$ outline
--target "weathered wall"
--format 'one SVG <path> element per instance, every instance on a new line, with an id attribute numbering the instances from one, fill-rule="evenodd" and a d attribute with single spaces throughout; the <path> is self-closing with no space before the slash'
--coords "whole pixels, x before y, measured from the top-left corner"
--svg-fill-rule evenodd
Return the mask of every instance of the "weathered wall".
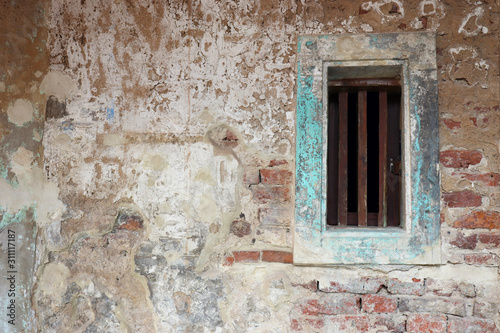
<path id="1" fill-rule="evenodd" d="M 0 332 L 21 332 L 34 330 L 34 314 L 31 308 L 31 297 L 35 256 L 36 221 L 48 221 L 48 213 L 54 213 L 53 209 L 64 208 L 62 203 L 58 206 L 57 185 L 47 182 L 43 169 L 43 148 L 42 143 L 46 97 L 38 91 L 44 75 L 49 71 L 49 55 L 47 47 L 47 32 L 45 16 L 48 5 L 36 0 L 21 1 L 1 2 L 0 7 L 0 164 L 0 265 L 1 276 L 0 289 L 1 311 Z"/>
<path id="2" fill-rule="evenodd" d="M 6 231 L 16 220 L 28 231 L 39 230 L 32 302 L 38 332 L 283 332 L 294 331 L 357 332 L 402 331 L 425 332 L 497 332 L 500 326 L 499 257 L 500 253 L 499 90 L 499 1 L 294 1 L 72 1 L 52 0 L 44 12 L 38 3 L 25 5 L 26 14 L 2 3 L 2 16 L 10 49 L 0 55 L 3 62 L 0 80 L 1 182 L 2 245 L 5 249 Z M 292 265 L 296 58 L 298 34 L 424 31 L 436 31 L 439 84 L 442 202 L 443 266 L 296 267 Z"/>

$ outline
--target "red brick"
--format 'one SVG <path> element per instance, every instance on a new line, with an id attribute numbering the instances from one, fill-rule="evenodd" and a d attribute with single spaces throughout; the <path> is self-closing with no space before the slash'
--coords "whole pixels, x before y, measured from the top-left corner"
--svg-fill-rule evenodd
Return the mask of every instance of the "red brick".
<path id="1" fill-rule="evenodd" d="M 270 251 L 264 250 L 266 251 L 262 251 L 262 261 L 272 262 L 289 263 L 293 263 L 293 254 L 292 252 L 280 251 Z"/>
<path id="2" fill-rule="evenodd" d="M 306 300 L 304 303 L 300 304 L 300 313 L 304 315 L 318 315 L 319 313 L 319 302 L 316 298 L 311 300 Z"/>
<path id="3" fill-rule="evenodd" d="M 457 283 L 453 281 L 445 280 L 436 280 L 431 278 L 427 278 L 425 282 L 425 288 L 426 292 L 430 292 L 435 295 L 440 296 L 451 296 L 453 292 L 457 289 Z"/>
<path id="4" fill-rule="evenodd" d="M 406 316 L 399 314 L 379 314 L 374 316 L 374 315 L 370 316 L 370 321 L 371 323 L 370 328 L 377 328 L 377 332 L 384 331 L 384 330 L 392 332 L 404 332 L 406 327 Z"/>
<path id="5" fill-rule="evenodd" d="M 456 237 L 454 241 L 453 241 L 449 243 L 459 248 L 465 249 L 469 249 L 471 250 L 476 248 L 477 242 L 477 237 L 476 235 L 472 235 L 465 237 L 462 233 L 458 232 Z"/>
<path id="6" fill-rule="evenodd" d="M 453 130 L 458 129 L 461 127 L 461 122 L 458 122 L 448 118 L 444 118 L 446 119 L 443 119 L 443 123 L 444 123 L 446 127 Z"/>
<path id="7" fill-rule="evenodd" d="M 471 191 L 466 190 L 466 191 L 453 192 L 447 193 L 443 193 L 443 199 L 446 204 L 451 208 L 460 207 L 476 207 L 481 205 L 481 196 Z"/>
<path id="8" fill-rule="evenodd" d="M 398 304 L 399 312 L 404 313 L 422 313 L 426 312 L 448 314 L 459 316 L 466 316 L 466 305 L 465 301 L 461 298 L 447 298 L 425 297 L 401 297 Z"/>
<path id="9" fill-rule="evenodd" d="M 479 234 L 478 237 L 480 242 L 483 244 L 487 245 L 487 247 L 499 247 L 500 245 L 500 234 Z"/>
<path id="10" fill-rule="evenodd" d="M 258 211 L 259 219 L 260 223 L 260 227 L 268 228 L 285 227 L 289 227 L 291 223 L 291 218 L 292 214 L 291 214 L 289 209 L 283 208 L 278 208 L 272 207 L 274 208 L 260 208 Z"/>
<path id="11" fill-rule="evenodd" d="M 500 174 L 498 173 L 473 174 L 469 173 L 460 173 L 460 175 L 467 179 L 471 181 L 479 181 L 484 183 L 484 185 L 494 187 L 499 186 L 500 180 Z"/>
<path id="12" fill-rule="evenodd" d="M 292 172 L 287 170 L 262 169 L 260 171 L 261 182 L 262 184 L 271 185 L 286 185 L 290 183 L 292 179 Z"/>
<path id="13" fill-rule="evenodd" d="M 251 224 L 244 220 L 239 219 L 241 220 L 237 220 L 233 221 L 230 227 L 230 232 L 240 238 L 250 234 L 251 232 Z"/>
<path id="14" fill-rule="evenodd" d="M 127 216 L 119 222 L 122 224 L 118 225 L 117 229 L 122 230 L 134 231 L 141 230 L 143 227 L 143 220 L 141 217 L 133 215 L 129 215 L 131 216 Z"/>
<path id="15" fill-rule="evenodd" d="M 234 133 L 229 130 L 226 131 L 226 137 L 222 140 L 231 141 L 237 141 L 238 139 L 238 138 Z"/>
<path id="16" fill-rule="evenodd" d="M 409 332 L 428 333 L 445 333 L 447 326 L 447 317 L 444 315 L 417 314 L 416 314 L 412 314 L 408 317 L 407 324 L 407 329 Z"/>
<path id="17" fill-rule="evenodd" d="M 458 284 L 458 290 L 462 296 L 471 298 L 476 296 L 476 289 L 474 284 L 466 282 L 462 282 Z"/>
<path id="18" fill-rule="evenodd" d="M 331 281 L 329 286 L 323 287 L 320 286 L 320 290 L 323 292 L 332 293 L 342 293 L 346 292 L 350 293 L 367 294 L 375 294 L 386 284 L 386 280 L 382 278 L 372 277 L 363 277 L 359 278 L 353 278 L 347 282 L 343 282 Z"/>
<path id="19" fill-rule="evenodd" d="M 285 165 L 289 163 L 286 160 L 274 159 L 271 162 L 270 160 L 269 167 L 279 166 L 280 165 Z"/>
<path id="20" fill-rule="evenodd" d="M 462 318 L 450 317 L 449 321 L 449 325 L 447 333 L 499 333 L 499 331 L 495 324 L 493 320 L 487 319 L 471 318 L 473 317 Z"/>
<path id="21" fill-rule="evenodd" d="M 291 195 L 290 190 L 286 187 L 272 187 L 252 186 L 251 189 L 253 193 L 254 199 L 259 203 L 266 203 L 287 202 L 291 200 Z"/>
<path id="22" fill-rule="evenodd" d="M 451 150 L 447 150 L 440 153 L 440 161 L 443 166 L 451 168 L 466 168 L 470 166 L 468 165 L 473 165 L 477 164 L 481 161 L 482 157 L 481 152 L 477 151 L 465 151 Z"/>
<path id="23" fill-rule="evenodd" d="M 292 286 L 295 287 L 302 287 L 309 290 L 314 291 L 314 292 L 318 290 L 317 285 L 318 287 L 318 282 L 317 280 L 313 280 L 308 283 L 292 283 Z"/>
<path id="24" fill-rule="evenodd" d="M 500 229 L 500 213 L 493 211 L 476 211 L 464 216 L 453 224 L 454 227 L 459 228 L 472 228 L 470 229 L 479 228 L 496 229 Z"/>
<path id="25" fill-rule="evenodd" d="M 329 294 L 323 294 L 323 298 L 317 299 L 302 300 L 296 305 L 300 313 L 306 315 L 327 315 L 350 314 L 358 314 L 360 310 L 360 297 L 350 295 L 348 296 Z"/>
<path id="26" fill-rule="evenodd" d="M 500 309 L 500 304 L 496 303 L 477 301 L 474 303 L 473 314 L 476 318 L 477 317 L 488 319 L 489 318 L 494 318 Z"/>
<path id="27" fill-rule="evenodd" d="M 380 295 L 369 294 L 362 297 L 362 307 L 365 312 L 372 313 L 391 313 L 396 311 L 397 307 L 397 299 L 392 298 Z"/>
<path id="28" fill-rule="evenodd" d="M 365 332 L 369 332 L 370 326 L 369 317 L 361 315 L 345 315 L 341 316 L 326 317 L 325 320 L 328 320 L 327 327 L 336 329 L 328 332 L 358 332 L 356 333 Z"/>
<path id="29" fill-rule="evenodd" d="M 465 261 L 467 264 L 474 265 L 498 266 L 498 256 L 494 254 L 485 254 L 482 253 L 478 254 L 466 254 L 465 257 Z"/>
<path id="30" fill-rule="evenodd" d="M 234 261 L 237 262 L 254 262 L 258 261 L 260 256 L 260 252 L 258 251 L 233 251 Z"/>
<path id="31" fill-rule="evenodd" d="M 302 331 L 311 332 L 315 330 L 321 329 L 324 325 L 324 320 L 321 318 L 303 318 L 299 319 L 292 319 L 291 322 L 291 329 L 294 331 Z"/>
<path id="32" fill-rule="evenodd" d="M 410 281 L 406 282 L 402 282 L 397 279 L 392 279 L 388 280 L 387 289 L 390 293 L 395 294 L 416 295 L 421 296 L 424 292 L 424 281 L 420 279 L 415 279 L 415 278 Z"/>
<path id="33" fill-rule="evenodd" d="M 225 262 L 222 264 L 225 266 L 232 266 L 232 265 L 234 261 L 234 257 L 226 257 Z"/>
<path id="34" fill-rule="evenodd" d="M 251 169 L 245 170 L 243 177 L 243 180 L 244 184 L 249 185 L 258 185 L 260 182 L 260 176 L 259 171 L 257 168 L 253 168 Z"/>

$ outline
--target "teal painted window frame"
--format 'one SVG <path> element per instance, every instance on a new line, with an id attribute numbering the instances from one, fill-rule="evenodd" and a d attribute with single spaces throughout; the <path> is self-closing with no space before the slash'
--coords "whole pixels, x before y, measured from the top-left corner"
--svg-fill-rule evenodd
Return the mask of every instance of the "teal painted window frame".
<path id="1" fill-rule="evenodd" d="M 439 138 L 437 80 L 435 35 L 431 33 L 391 33 L 387 34 L 353 34 L 318 36 L 300 36 L 298 40 L 297 84 L 297 110 L 295 216 L 294 264 L 301 265 L 376 264 L 417 264 L 432 265 L 441 263 L 440 224 Z M 327 76 L 328 67 L 374 68 L 373 73 L 379 73 L 384 66 L 399 66 L 401 71 L 403 99 L 402 108 L 403 125 L 402 146 L 403 163 L 401 228 L 389 228 L 335 227 L 326 225 L 326 178 Z"/>

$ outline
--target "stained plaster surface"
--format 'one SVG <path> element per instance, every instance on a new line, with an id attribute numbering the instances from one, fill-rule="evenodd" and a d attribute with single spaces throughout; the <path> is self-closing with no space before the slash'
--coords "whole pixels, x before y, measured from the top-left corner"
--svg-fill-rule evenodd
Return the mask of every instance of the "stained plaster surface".
<path id="1" fill-rule="evenodd" d="M 1 209 L 15 217 L 36 205 L 36 218 L 22 220 L 26 236 L 37 230 L 36 254 L 21 252 L 34 261 L 34 270 L 24 266 L 26 281 L 32 281 L 30 321 L 20 331 L 65 332 L 234 332 L 246 331 L 289 332 L 292 303 L 311 294 L 308 289 L 293 287 L 298 284 L 371 275 L 398 278 L 420 277 L 462 281 L 470 279 L 468 266 L 458 259 L 464 253 L 443 244 L 443 266 L 372 266 L 343 268 L 298 267 L 277 263 L 236 263 L 230 267 L 222 265 L 233 250 L 277 249 L 292 251 L 293 235 L 287 228 L 260 228 L 259 209 L 279 207 L 288 213 L 294 209 L 293 199 L 268 204 L 257 203 L 244 175 L 259 170 L 278 158 L 294 166 L 295 139 L 296 55 L 299 35 L 413 31 L 436 32 L 440 112 L 462 122 L 459 136 L 445 130 L 441 137 L 441 147 L 480 149 L 486 158 L 474 169 L 483 172 L 492 172 L 498 159 L 500 142 L 497 137 L 498 115 L 487 109 L 498 105 L 497 2 L 418 1 L 409 3 L 394 1 L 400 11 L 389 15 L 393 3 L 382 1 L 352 3 L 323 1 L 239 2 L 228 1 L 112 2 L 55 0 L 42 4 L 35 2 L 22 8 L 31 8 L 30 15 L 20 15 L 13 7 L 4 12 L 13 49 L 2 57 L 30 55 L 2 66 L 0 81 L 0 115 L 2 187 L 10 196 L 1 195 Z M 498 266 L 481 266 L 473 278 L 479 296 L 498 303 Z M 45 106 L 51 95 L 64 104 L 66 116 L 44 119 Z M 499 200 L 491 188 L 477 184 L 485 197 L 484 208 L 499 211 Z M 17 100 L 29 100 L 33 108 L 33 121 L 25 111 L 10 118 L 7 109 L 12 110 Z M 239 237 L 229 231 L 233 221 L 241 219 L 250 224 L 250 234 Z M 443 188 L 455 190 L 464 185 L 448 170 L 443 172 Z M 469 211 L 444 209 L 444 232 L 448 231 L 453 220 Z M 237 145 L 227 143 L 227 130 L 237 137 Z M 26 167 L 29 156 L 20 146 L 32 153 L 33 161 Z M 24 48 L 25 44 L 35 43 L 38 47 Z M 477 117 L 478 128 L 469 120 Z M 45 55 L 42 60 L 34 56 L 40 52 Z"/>

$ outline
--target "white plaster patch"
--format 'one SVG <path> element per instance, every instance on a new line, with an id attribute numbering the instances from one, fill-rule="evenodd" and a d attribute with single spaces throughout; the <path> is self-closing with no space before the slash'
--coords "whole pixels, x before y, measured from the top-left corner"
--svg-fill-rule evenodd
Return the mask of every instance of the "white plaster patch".
<path id="1" fill-rule="evenodd" d="M 45 294 L 54 298 L 55 299 L 59 299 L 64 293 L 66 291 L 68 282 L 67 281 L 71 274 L 69 269 L 64 264 L 60 263 L 48 263 L 44 268 L 43 274 L 40 278 L 40 290 L 44 292 Z"/>
<path id="2" fill-rule="evenodd" d="M 458 30 L 458 33 L 463 33 L 466 37 L 474 36 L 478 35 L 480 32 L 485 33 L 489 32 L 488 31 L 487 27 L 483 26 L 478 23 L 479 19 L 483 16 L 484 12 L 484 11 L 483 7 L 477 7 L 474 11 L 470 13 L 463 19 L 461 24 Z M 476 26 L 476 28 L 472 30 L 468 30 L 465 28 L 470 19 L 472 18 L 475 17 L 474 22 Z"/>
<path id="3" fill-rule="evenodd" d="M 14 213 L 24 208 L 28 203 L 36 203 L 37 209 L 37 226 L 43 227 L 60 218 L 65 208 L 64 204 L 59 199 L 59 189 L 55 183 L 47 181 L 43 170 L 37 167 L 34 167 L 27 172 L 17 175 L 19 184 L 16 189 L 10 185 L 6 180 L 0 177 L 0 193 L 3 193 L 0 197 L 0 207 L 7 209 L 9 212 Z"/>
<path id="4" fill-rule="evenodd" d="M 5 92 L 6 88 L 5 82 L 1 81 L 0 82 L 0 92 Z"/>
<path id="5" fill-rule="evenodd" d="M 11 158 L 12 168 L 15 174 L 18 175 L 25 173 L 29 171 L 34 157 L 32 152 L 28 150 L 23 147 L 19 147 L 16 151 L 12 156 Z"/>
<path id="6" fill-rule="evenodd" d="M 31 121 L 33 118 L 34 109 L 30 101 L 25 99 L 17 99 L 14 104 L 10 104 L 7 110 L 9 121 L 19 126 L 23 126 L 27 122 Z"/>
<path id="7" fill-rule="evenodd" d="M 372 9 L 378 14 L 384 18 L 384 19 L 391 20 L 396 18 L 400 18 L 404 17 L 405 14 L 403 4 L 401 1 L 397 0 L 382 0 L 374 2 L 370 1 L 369 1 L 362 4 L 361 7 L 363 10 L 368 11 Z M 399 13 L 396 15 L 382 12 L 381 7 L 391 3 L 393 3 L 398 6 Z"/>
<path id="8" fill-rule="evenodd" d="M 108 134 L 103 136 L 103 144 L 107 146 L 114 146 L 127 144 L 129 141 L 128 139 L 118 134 Z"/>
<path id="9" fill-rule="evenodd" d="M 53 95 L 57 97 L 59 101 L 63 101 L 67 99 L 72 90 L 75 89 L 75 85 L 72 79 L 60 72 L 50 72 L 45 76 L 40 85 L 40 93 L 49 95 Z"/>

